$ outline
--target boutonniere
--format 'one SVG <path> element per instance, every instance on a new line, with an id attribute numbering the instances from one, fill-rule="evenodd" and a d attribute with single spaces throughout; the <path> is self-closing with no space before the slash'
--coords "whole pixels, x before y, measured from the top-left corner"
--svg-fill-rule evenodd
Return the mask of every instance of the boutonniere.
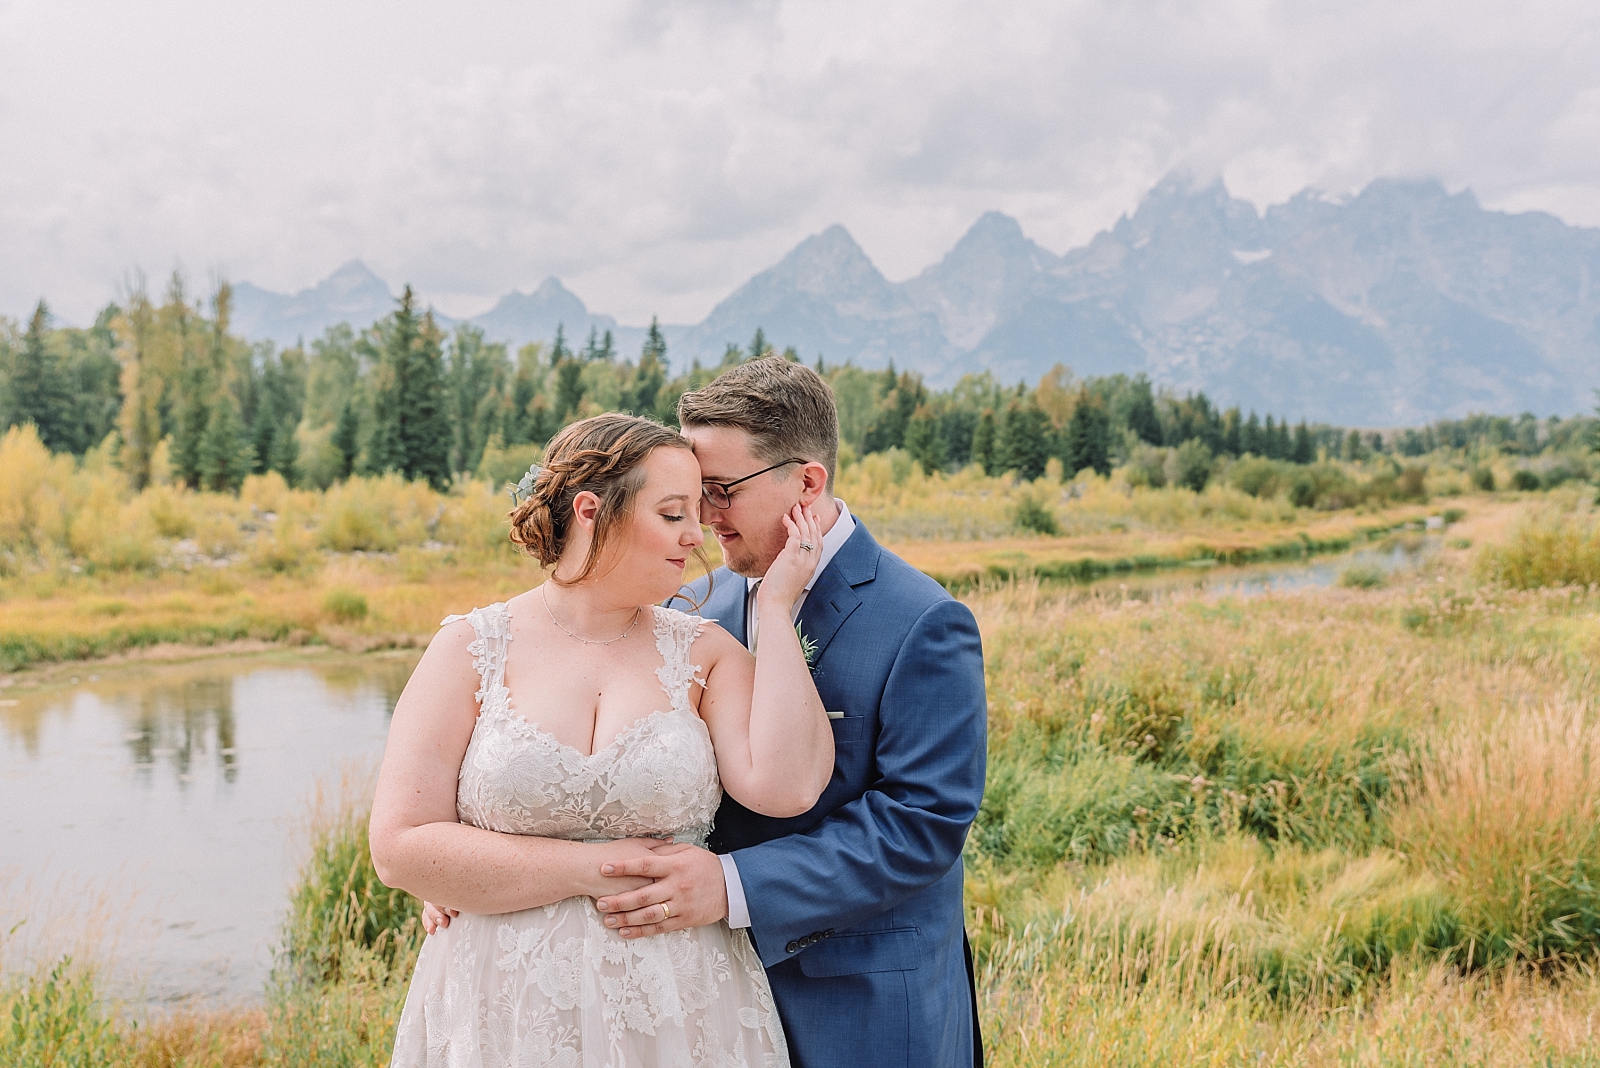
<path id="1" fill-rule="evenodd" d="M 796 621 L 795 630 L 807 667 L 814 676 L 816 672 L 816 661 L 819 650 L 816 642 L 804 632 L 803 625 Z"/>

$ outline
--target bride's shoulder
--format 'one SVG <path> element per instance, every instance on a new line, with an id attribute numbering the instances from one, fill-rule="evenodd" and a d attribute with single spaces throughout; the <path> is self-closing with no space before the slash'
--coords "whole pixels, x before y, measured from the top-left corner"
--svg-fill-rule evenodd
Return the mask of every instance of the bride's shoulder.
<path id="1" fill-rule="evenodd" d="M 506 602 L 500 602 L 484 607 L 474 608 L 466 613 L 448 615 L 442 621 L 429 647 L 440 645 L 451 647 L 465 645 L 481 639 L 502 637 L 507 631 L 509 619 Z"/>
<path id="2" fill-rule="evenodd" d="M 713 619 L 690 614 L 673 608 L 656 606 L 655 611 L 661 624 L 683 635 L 694 644 L 696 651 L 723 651 L 728 644 L 738 645 L 737 641 Z"/>

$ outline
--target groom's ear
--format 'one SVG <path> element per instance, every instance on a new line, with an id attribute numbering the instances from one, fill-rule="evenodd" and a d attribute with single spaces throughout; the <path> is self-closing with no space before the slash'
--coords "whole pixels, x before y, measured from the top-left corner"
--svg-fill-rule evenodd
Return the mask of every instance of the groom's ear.
<path id="1" fill-rule="evenodd" d="M 800 503 L 807 506 L 813 504 L 827 492 L 828 475 L 826 467 L 819 462 L 811 461 L 800 467 L 800 476 L 803 483 Z"/>

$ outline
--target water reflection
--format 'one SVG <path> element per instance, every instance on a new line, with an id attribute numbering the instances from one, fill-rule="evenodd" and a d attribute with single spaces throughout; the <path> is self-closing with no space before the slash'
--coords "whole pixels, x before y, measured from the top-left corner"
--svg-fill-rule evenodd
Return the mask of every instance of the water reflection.
<path id="1" fill-rule="evenodd" d="M 0 689 L 0 798 L 7 820 L 0 828 L 0 876 L 9 868 L 44 886 L 59 878 L 77 884 L 87 880 L 121 897 L 138 890 L 137 926 L 160 931 L 155 937 L 122 948 L 143 973 L 146 997 L 159 1001 L 193 995 L 227 1000 L 258 998 L 266 978 L 289 883 L 301 858 L 296 832 L 317 779 L 334 780 L 349 763 L 374 767 L 381 753 L 390 714 L 417 657 L 411 654 L 361 658 L 282 654 L 176 665 L 107 668 L 66 685 L 30 693 L 20 684 Z M 0 931 L 27 915 L 27 902 L 0 900 Z"/>
<path id="2" fill-rule="evenodd" d="M 1236 566 L 1198 564 L 1135 574 L 1112 575 L 1079 585 L 1087 589 L 1116 592 L 1133 599 L 1156 602 L 1176 594 L 1202 594 L 1213 597 L 1230 596 L 1250 597 L 1267 593 L 1331 587 L 1339 582 L 1345 571 L 1353 567 L 1373 567 L 1387 575 L 1395 575 L 1421 566 L 1436 554 L 1442 543 L 1441 538 L 1416 536 L 1397 540 L 1391 545 L 1299 561 Z"/>

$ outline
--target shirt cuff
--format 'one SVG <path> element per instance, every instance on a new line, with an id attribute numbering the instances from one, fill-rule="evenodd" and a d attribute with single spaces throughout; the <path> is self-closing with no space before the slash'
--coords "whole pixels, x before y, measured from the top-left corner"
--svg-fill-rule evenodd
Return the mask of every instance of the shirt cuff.
<path id="1" fill-rule="evenodd" d="M 751 922 L 747 903 L 738 871 L 732 856 L 727 854 L 719 854 L 718 858 L 722 866 L 725 882 L 728 907 L 727 923 L 732 930 L 751 927 Z"/>

